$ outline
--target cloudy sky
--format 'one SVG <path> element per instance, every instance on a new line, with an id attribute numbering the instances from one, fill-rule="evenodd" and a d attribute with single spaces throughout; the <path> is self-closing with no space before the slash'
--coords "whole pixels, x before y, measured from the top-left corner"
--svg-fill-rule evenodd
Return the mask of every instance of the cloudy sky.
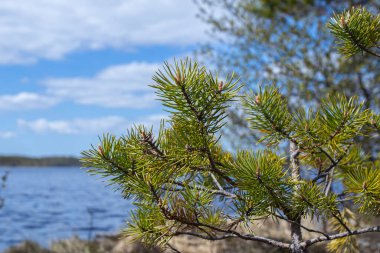
<path id="1" fill-rule="evenodd" d="M 0 0 L 0 76 L 0 154 L 18 154 L 34 156 L 57 155 L 77 155 L 92 144 L 97 144 L 97 136 L 105 132 L 121 134 L 134 123 L 155 124 L 165 115 L 148 84 L 152 84 L 151 77 L 163 61 L 190 55 L 195 48 L 207 40 L 206 25 L 196 18 L 197 8 L 191 0 L 16 0 Z"/>

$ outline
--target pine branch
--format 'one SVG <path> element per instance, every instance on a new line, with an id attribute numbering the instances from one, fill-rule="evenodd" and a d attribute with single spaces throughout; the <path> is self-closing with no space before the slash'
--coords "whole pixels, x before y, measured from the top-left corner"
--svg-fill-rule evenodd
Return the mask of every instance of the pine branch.
<path id="1" fill-rule="evenodd" d="M 327 26 L 330 30 L 339 40 L 339 51 L 349 57 L 359 52 L 365 52 L 373 56 L 380 58 L 380 55 L 371 50 L 371 48 L 377 48 L 380 40 L 380 23 L 379 25 L 380 15 L 374 16 L 364 8 L 352 7 L 351 9 L 343 12 L 343 13 L 335 15 Z"/>
<path id="2" fill-rule="evenodd" d="M 326 179 L 324 191 L 324 195 L 327 196 L 329 193 L 331 189 L 333 180 L 334 168 L 332 168 L 329 173 L 326 177 Z"/>
<path id="3" fill-rule="evenodd" d="M 152 133 L 146 133 L 143 131 L 139 134 L 141 134 L 143 144 L 144 143 L 146 143 L 152 152 L 149 153 L 153 155 L 160 158 L 166 161 L 168 161 L 168 159 L 165 154 L 164 151 L 160 150 L 160 149 L 153 138 Z M 226 175 L 216 167 L 216 163 L 213 158 L 211 152 L 208 148 L 203 148 L 199 150 L 206 153 L 208 158 L 210 162 L 211 167 L 211 171 L 216 173 L 232 185 L 234 185 L 234 184 L 233 180 Z M 191 166 L 191 169 L 196 170 L 207 170 L 207 168 L 204 168 Z M 184 166 L 186 166 L 180 162 L 176 162 L 175 164 L 179 167 Z M 222 163 L 217 163 L 220 164 Z"/>
<path id="4" fill-rule="evenodd" d="M 158 146 L 154 140 L 152 134 L 153 133 L 146 133 L 143 131 L 139 134 L 141 134 L 142 140 L 143 143 L 147 144 L 152 154 L 156 156 L 161 158 L 166 159 L 164 152 L 160 150 Z"/>
<path id="5" fill-rule="evenodd" d="M 295 224 L 299 226 L 305 230 L 309 232 L 321 234 L 328 238 L 329 236 L 328 234 L 321 231 L 312 229 L 305 226 L 300 223 L 298 223 L 289 219 L 286 219 L 288 218 L 281 216 L 283 215 L 278 215 L 273 213 L 272 215 L 289 223 Z"/>
<path id="6" fill-rule="evenodd" d="M 352 232 L 350 228 L 348 227 L 341 217 L 341 214 L 338 210 L 338 215 L 333 212 L 332 211 L 332 215 L 347 231 L 347 233 L 352 234 Z"/>
<path id="7" fill-rule="evenodd" d="M 273 190 L 273 189 L 267 186 L 264 182 L 261 177 L 262 176 L 258 174 L 257 177 L 258 182 L 263 186 L 270 195 L 274 201 L 278 208 L 282 209 L 288 216 L 289 214 L 290 212 L 291 214 L 291 208 L 284 202 L 281 199 Z"/>
<path id="8" fill-rule="evenodd" d="M 201 134 L 203 137 L 204 142 L 204 146 L 202 150 L 204 150 L 207 156 L 211 166 L 211 171 L 216 173 L 223 178 L 229 183 L 233 186 L 233 180 L 227 176 L 216 167 L 214 159 L 211 153 L 211 151 L 208 145 L 206 138 L 209 134 L 207 130 L 207 126 L 205 126 L 204 119 L 204 115 L 205 115 L 203 111 L 198 111 L 198 109 L 194 106 L 194 102 L 191 100 L 187 90 L 186 89 L 184 84 L 185 80 L 184 76 L 181 77 L 181 74 L 177 73 L 177 75 L 175 79 L 176 80 L 176 84 L 180 87 L 180 90 L 187 104 L 187 105 L 194 114 L 198 122 L 201 126 Z M 208 108 L 211 103 L 211 100 L 207 105 L 206 109 L 209 109 Z M 218 88 L 221 93 L 222 89 L 220 86 Z"/>
<path id="9" fill-rule="evenodd" d="M 198 185 L 186 185 L 180 182 L 175 181 L 173 182 L 168 182 L 171 184 L 177 185 L 183 187 L 188 187 L 194 189 L 205 191 L 209 191 L 213 193 L 214 194 L 221 195 L 227 197 L 233 198 L 234 199 L 239 197 L 235 194 L 229 192 L 223 189 L 222 187 L 218 190 L 213 190 L 207 187 L 202 186 Z"/>
<path id="10" fill-rule="evenodd" d="M 224 190 L 220 183 L 219 183 L 217 179 L 214 175 L 214 174 L 210 172 L 210 175 L 215 184 L 219 190 L 223 191 Z"/>
<path id="11" fill-rule="evenodd" d="M 292 142 L 290 142 L 290 161 L 292 169 L 291 172 L 291 176 L 293 181 L 296 182 L 300 181 L 301 177 L 300 176 L 300 164 L 299 157 L 300 153 L 301 153 L 299 148 L 298 148 L 296 143 Z"/>
<path id="12" fill-rule="evenodd" d="M 341 214 L 340 214 L 339 210 L 333 210 L 329 213 L 350 233 L 351 233 L 351 231 L 350 229 L 341 218 Z M 319 207 L 314 205 L 314 204 L 309 201 L 308 199 L 303 196 L 302 195 L 302 199 L 310 206 L 316 208 L 314 209 L 318 209 Z M 336 214 L 337 212 L 338 214 L 338 215 Z"/>
<path id="13" fill-rule="evenodd" d="M 304 245 L 302 246 L 308 247 L 316 243 L 325 241 L 329 241 L 345 237 L 350 236 L 368 233 L 376 232 L 380 232 L 380 226 L 376 226 L 372 227 L 364 228 L 361 229 L 340 233 L 333 235 L 329 235 L 328 239 L 326 236 L 317 237 L 312 239 L 307 240 L 301 244 Z"/>
<path id="14" fill-rule="evenodd" d="M 228 233 L 224 235 L 218 236 L 207 236 L 196 233 L 190 232 L 176 232 L 175 235 L 188 235 L 200 238 L 206 240 L 213 241 L 222 240 L 230 238 L 239 238 L 244 240 L 253 241 L 263 242 L 263 243 L 274 246 L 284 249 L 290 249 L 290 244 L 278 241 L 264 237 L 256 236 L 249 234 L 244 235 L 242 234 Z"/>
<path id="15" fill-rule="evenodd" d="M 355 43 L 357 47 L 361 49 L 363 51 L 373 56 L 380 58 L 380 55 L 377 54 L 373 52 L 363 45 L 361 43 L 354 35 L 350 29 L 347 25 L 348 24 L 344 24 L 343 27 L 345 31 L 346 31 L 353 43 Z"/>
<path id="16" fill-rule="evenodd" d="M 211 172 L 214 172 L 221 177 L 227 181 L 230 185 L 235 186 L 235 182 L 228 176 L 216 167 L 216 163 L 213 157 L 209 148 L 207 146 L 206 148 L 206 153 L 211 166 Z"/>
<path id="17" fill-rule="evenodd" d="M 121 165 L 116 163 L 114 160 L 109 157 L 105 155 L 103 150 L 100 146 L 98 149 L 101 156 L 101 159 L 105 161 L 107 163 L 112 167 L 118 169 L 118 170 L 123 172 L 123 174 L 128 175 L 129 175 L 127 169 Z M 134 167 L 135 162 L 133 161 L 132 160 L 132 165 L 130 169 L 130 171 L 133 175 L 135 172 L 135 165 Z"/>
<path id="18" fill-rule="evenodd" d="M 187 104 L 196 117 L 199 122 L 199 123 L 203 124 L 203 114 L 197 110 L 194 106 L 192 101 L 190 99 L 189 95 L 184 86 L 182 81 L 177 81 L 177 83 L 180 87 L 182 94 L 185 99 L 187 103 Z"/>
<path id="19" fill-rule="evenodd" d="M 289 248 L 290 246 L 289 244 L 278 241 L 264 237 L 256 236 L 250 234 L 244 235 L 234 230 L 229 229 L 227 230 L 199 222 L 193 222 L 183 219 L 183 217 L 179 217 L 166 208 L 163 204 L 164 203 L 157 193 L 152 185 L 150 185 L 151 191 L 154 198 L 162 213 L 167 219 L 171 220 L 178 221 L 184 224 L 196 227 L 205 227 L 213 230 L 217 232 L 226 233 L 226 234 L 246 240 L 257 241 L 263 242 L 270 245 L 282 248 Z M 216 240 L 216 238 L 202 235 L 196 234 L 199 237 L 208 240 Z M 186 233 L 190 232 L 176 232 L 175 235 Z"/>
<path id="20" fill-rule="evenodd" d="M 341 155 L 335 162 L 335 160 L 331 160 L 333 161 L 331 165 L 322 173 L 318 175 L 314 178 L 313 177 L 312 182 L 316 182 L 320 179 L 325 177 L 329 175 L 330 171 L 338 165 L 341 160 L 345 157 L 345 154 Z"/>

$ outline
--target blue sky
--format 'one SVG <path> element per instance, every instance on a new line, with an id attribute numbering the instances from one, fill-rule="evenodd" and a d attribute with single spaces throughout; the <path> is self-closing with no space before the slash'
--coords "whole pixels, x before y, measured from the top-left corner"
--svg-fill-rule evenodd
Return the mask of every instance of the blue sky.
<path id="1" fill-rule="evenodd" d="M 197 8 L 191 0 L 27 0 L 1 0 L 0 5 L 0 49 L 0 154 L 17 154 L 33 156 L 60 155 L 72 155 L 79 156 L 80 152 L 98 141 L 98 136 L 107 131 L 119 135 L 125 132 L 134 123 L 143 123 L 149 125 L 156 125 L 164 115 L 162 108 L 155 99 L 152 89 L 147 86 L 152 83 L 151 77 L 164 61 L 191 55 L 194 49 L 207 40 L 206 25 L 196 18 Z"/>

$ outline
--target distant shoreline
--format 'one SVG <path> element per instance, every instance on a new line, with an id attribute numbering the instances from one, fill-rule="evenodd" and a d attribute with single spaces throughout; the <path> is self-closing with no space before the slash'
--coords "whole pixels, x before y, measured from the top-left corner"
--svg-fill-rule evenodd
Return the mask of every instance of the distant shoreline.
<path id="1" fill-rule="evenodd" d="M 2 155 L 0 158 L 0 167 L 57 167 L 80 167 L 81 165 L 79 158 L 75 157 L 67 156 L 60 156 L 38 157 L 16 156 L 8 156 Z"/>

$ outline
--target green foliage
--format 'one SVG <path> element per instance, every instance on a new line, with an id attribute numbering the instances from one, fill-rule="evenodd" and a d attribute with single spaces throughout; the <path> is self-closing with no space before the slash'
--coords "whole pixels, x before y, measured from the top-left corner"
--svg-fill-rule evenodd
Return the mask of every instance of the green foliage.
<path id="1" fill-rule="evenodd" d="M 161 236 L 169 232 L 170 227 L 166 226 L 165 218 L 161 214 L 159 209 L 154 209 L 149 206 L 145 206 L 145 208 L 142 207 L 131 213 L 130 220 L 128 223 L 128 231 L 124 232 L 126 236 L 131 236 L 135 240 L 140 240 L 148 246 L 151 247 L 164 244 L 170 237 L 164 238 L 166 237 Z"/>
<path id="2" fill-rule="evenodd" d="M 369 118 L 368 110 L 362 110 L 364 102 L 358 103 L 357 97 L 352 97 L 349 99 L 341 95 L 335 95 L 337 96 L 328 97 L 326 100 L 322 101 L 321 107 L 320 120 L 320 126 L 319 124 L 321 130 L 320 135 L 325 136 L 324 142 L 332 141 L 333 148 L 337 148 L 336 143 L 345 143 L 349 140 L 352 140 L 353 137 L 357 136 L 363 126 L 368 122 Z"/>
<path id="3" fill-rule="evenodd" d="M 359 211 L 365 213 L 369 213 L 380 214 L 380 174 L 378 170 L 379 169 L 358 167 L 344 174 L 345 176 L 343 181 L 347 189 L 347 192 L 356 194 L 352 198 L 359 207 Z"/>
<path id="4" fill-rule="evenodd" d="M 290 198 L 289 194 L 292 185 L 284 170 L 284 158 L 280 157 L 268 150 L 264 152 L 259 151 L 255 153 L 248 151 L 239 151 L 231 164 L 231 175 L 236 179 L 235 183 L 241 192 L 243 202 L 249 202 L 249 205 L 240 204 L 236 208 L 239 213 L 245 213 L 245 215 L 250 216 L 253 214 L 259 216 L 274 213 L 276 209 L 286 208 L 287 202 Z"/>
<path id="5" fill-rule="evenodd" d="M 289 136 L 291 116 L 287 108 L 287 102 L 279 92 L 277 88 L 273 86 L 269 86 L 264 89 L 260 88 L 259 93 L 256 95 L 252 92 L 243 99 L 243 105 L 246 109 L 246 112 L 249 116 L 248 120 L 251 124 L 251 128 L 258 130 L 261 132 L 265 133 L 265 139 L 271 144 L 276 144 L 275 141 L 280 140 Z"/>
<path id="6" fill-rule="evenodd" d="M 380 57 L 374 50 L 379 50 L 380 34 L 380 15 L 374 16 L 364 7 L 361 8 L 353 7 L 351 9 L 347 10 L 340 14 L 335 14 L 328 26 L 334 36 L 338 39 L 339 51 L 348 57 L 352 56 L 360 52 L 366 52 L 372 55 Z"/>
<path id="7" fill-rule="evenodd" d="M 176 123 L 195 125 L 194 123 L 198 125 L 199 131 L 205 131 L 206 133 L 213 134 L 217 133 L 223 125 L 223 120 L 226 116 L 225 111 L 226 107 L 226 103 L 233 100 L 237 91 L 236 87 L 237 81 L 234 80 L 234 76 L 227 77 L 227 82 L 219 81 L 218 77 L 207 71 L 205 67 L 201 67 L 196 63 L 187 60 L 182 64 L 176 63 L 173 68 L 166 62 L 163 71 L 159 70 L 157 75 L 152 78 L 157 83 L 151 87 L 156 88 L 156 92 L 162 102 L 163 105 L 167 107 L 172 114 L 172 121 Z M 206 87 L 210 90 L 205 90 Z"/>
<path id="8" fill-rule="evenodd" d="M 340 238 L 330 242 L 327 246 L 327 248 L 329 252 L 338 253 L 354 253 L 359 252 L 359 249 L 357 239 L 355 236 L 349 236 L 341 238 Z M 357 219 L 356 215 L 351 211 L 348 209 L 344 209 L 342 212 L 342 217 L 343 217 L 342 221 L 345 223 L 351 223 Z M 328 221 L 334 231 L 337 232 L 346 232 L 346 228 L 338 221 L 336 219 L 332 219 Z"/>
<path id="9" fill-rule="evenodd" d="M 203 238 L 214 239 L 221 235 L 259 240 L 252 234 L 246 237 L 234 229 L 242 224 L 250 227 L 253 221 L 270 217 L 276 219 L 280 218 L 292 223 L 297 222 L 302 218 L 331 218 L 342 224 L 341 195 L 356 203 L 360 212 L 367 214 L 379 214 L 380 178 L 380 169 L 367 169 L 378 165 L 367 160 L 366 155 L 356 143 L 356 139 L 368 133 L 363 131 L 364 125 L 377 125 L 378 115 L 372 111 L 363 108 L 363 103 L 356 98 L 347 98 L 342 95 L 332 95 L 321 101 L 321 106 L 307 111 L 303 107 L 294 112 L 288 108 L 286 99 L 274 85 L 259 88 L 257 93 L 251 92 L 241 97 L 252 131 L 261 131 L 262 140 L 270 146 L 262 150 L 240 150 L 235 153 L 225 151 L 221 141 L 221 135 L 228 109 L 236 98 L 240 86 L 232 76 L 223 81 L 203 67 L 187 59 L 171 65 L 166 63 L 163 70 L 159 70 L 154 78 L 156 84 L 152 86 L 170 115 L 167 122 L 162 121 L 159 130 L 135 125 L 125 136 L 117 137 L 106 133 L 100 140 L 100 144 L 83 153 L 83 164 L 92 173 L 98 173 L 106 177 L 115 188 L 120 190 L 125 198 L 134 199 L 136 208 L 132 213 L 125 233 L 150 245 L 167 246 L 171 237 L 183 234 L 197 235 Z M 343 179 L 344 187 L 341 191 L 331 191 L 331 181 Z M 279 146 L 290 142 L 292 147 L 289 154 L 279 152 Z"/>
<path id="10" fill-rule="evenodd" d="M 241 96 L 241 107 L 237 108 L 249 116 L 245 125 L 254 136 L 259 131 L 260 141 L 268 145 L 262 151 L 251 148 L 233 153 L 226 151 L 221 140 L 232 104 L 238 98 L 239 82 L 233 75 L 226 75 L 226 79 L 222 80 L 204 67 L 187 59 L 171 65 L 167 63 L 152 79 L 156 82 L 152 86 L 169 115 L 169 119 L 156 130 L 142 126 L 134 126 L 125 136 L 117 137 L 107 134 L 100 139 L 100 145 L 84 152 L 83 163 L 91 172 L 103 174 L 126 198 L 135 200 L 136 209 L 132 213 L 125 233 L 150 245 L 170 246 L 169 241 L 173 236 L 190 235 L 210 240 L 217 240 L 234 237 L 263 242 L 298 253 L 317 242 L 333 240 L 328 247 L 333 252 L 352 252 L 357 250 L 355 234 L 380 231 L 379 226 L 357 231 L 355 212 L 370 215 L 380 215 L 380 165 L 371 146 L 362 141 L 376 138 L 379 129 L 380 117 L 377 110 L 370 110 L 377 100 L 365 84 L 369 79 L 361 70 L 372 71 L 371 78 L 378 79 L 375 70 L 379 67 L 371 61 L 359 61 L 343 62 L 330 51 L 329 40 L 316 41 L 313 37 L 322 23 L 319 18 L 316 26 L 300 9 L 315 11 L 321 7 L 319 1 L 276 1 L 232 1 L 226 0 L 221 2 L 233 17 L 241 17 L 243 22 L 237 23 L 230 19 L 210 20 L 220 30 L 237 36 L 237 41 L 243 53 L 251 50 L 246 46 L 254 43 L 267 49 L 266 55 L 257 54 L 254 59 L 264 61 L 264 71 L 270 78 L 277 71 L 279 84 L 259 87 Z M 334 17 L 329 26 L 337 37 L 342 40 L 341 51 L 349 56 L 362 51 L 375 55 L 373 46 L 377 47 L 379 18 L 371 15 L 364 8 L 350 10 Z M 292 244 L 254 235 L 252 222 L 266 218 L 281 219 L 291 224 Z M 302 219 L 315 218 L 329 220 L 335 235 L 328 235 L 329 231 L 316 231 L 301 225 Z M 346 96 L 337 92 L 342 87 L 349 87 L 347 94 L 357 93 L 356 86 L 345 86 L 351 79 L 353 65 L 359 69 L 358 80 L 362 96 Z M 302 241 L 301 229 L 324 235 L 307 241 Z M 332 189 L 333 182 L 342 182 L 342 189 Z M 239 230 L 242 225 L 248 228 L 249 234 L 244 234 Z M 299 10 L 288 9 L 287 4 L 299 6 Z M 357 204 L 350 210 L 346 209 L 350 202 Z M 261 28 L 253 24 L 252 20 L 262 24 Z M 277 29 L 276 22 L 283 24 L 282 29 Z M 245 58 L 250 62 L 252 54 L 248 53 Z M 317 95 L 321 83 L 322 93 Z M 205 2 L 212 5 L 214 1 L 210 0 Z M 320 48 L 318 52 L 311 51 Z"/>
<path id="11" fill-rule="evenodd" d="M 301 182 L 299 189 L 295 195 L 291 202 L 293 210 L 292 209 L 293 215 L 297 215 L 302 214 L 311 218 L 318 217 L 331 217 L 331 213 L 336 213 L 338 210 L 337 195 L 333 194 L 324 195 L 323 191 L 322 186 L 312 182 L 306 182 Z"/>
<path id="12" fill-rule="evenodd" d="M 379 84 L 380 76 L 380 66 L 378 59 L 368 54 L 358 55 L 348 58 L 340 57 L 332 35 L 326 25 L 333 13 L 340 13 L 347 9 L 351 11 L 351 6 L 365 5 L 372 13 L 379 13 L 380 5 L 379 0 L 367 0 L 336 1 L 326 0 L 321 1 L 295 0 L 284 1 L 272 0 L 208 0 L 199 2 L 201 18 L 209 25 L 212 41 L 206 44 L 199 52 L 206 59 L 206 63 L 214 64 L 223 73 L 235 72 L 248 84 L 247 89 L 258 90 L 257 82 L 274 82 L 286 97 L 288 105 L 293 116 L 302 107 L 306 106 L 306 116 L 314 118 L 307 113 L 309 108 L 318 108 L 324 98 L 340 92 L 347 97 L 357 96 L 360 101 L 365 101 L 364 107 L 373 109 L 378 112 L 380 108 Z M 262 137 L 261 132 L 252 131 L 244 119 L 248 117 L 238 106 L 230 109 L 230 125 L 223 129 L 228 140 L 235 148 L 248 147 Z M 380 150 L 380 135 L 373 134 L 360 137 L 359 141 L 362 147 L 372 158 L 376 157 Z M 370 26 L 366 26 L 364 22 L 355 28 L 355 23 L 347 23 L 358 34 L 365 32 L 364 38 L 374 38 L 379 32 L 378 25 L 374 21 L 379 17 L 372 15 Z M 340 26 L 340 18 L 337 14 L 331 24 Z M 372 52 L 378 52 L 379 48 L 371 47 Z M 362 17 L 369 12 L 361 12 Z"/>

